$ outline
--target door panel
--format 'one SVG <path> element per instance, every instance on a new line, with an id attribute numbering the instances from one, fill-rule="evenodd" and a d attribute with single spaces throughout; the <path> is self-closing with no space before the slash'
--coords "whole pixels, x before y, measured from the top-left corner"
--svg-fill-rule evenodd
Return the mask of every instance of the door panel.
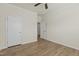
<path id="1" fill-rule="evenodd" d="M 47 39 L 47 23 L 43 22 L 41 24 L 41 38 L 46 39 Z"/>
<path id="2" fill-rule="evenodd" d="M 48 24 L 44 23 L 43 28 L 43 33 L 44 37 L 43 35 L 44 39 L 47 39 L 47 25 Z"/>
<path id="3" fill-rule="evenodd" d="M 22 39 L 22 23 L 21 18 L 16 16 L 17 17 L 9 16 L 7 22 L 8 27 L 7 25 L 8 35 L 8 39 L 7 37 L 8 41 L 8 47 L 15 45 L 20 44 Z"/>

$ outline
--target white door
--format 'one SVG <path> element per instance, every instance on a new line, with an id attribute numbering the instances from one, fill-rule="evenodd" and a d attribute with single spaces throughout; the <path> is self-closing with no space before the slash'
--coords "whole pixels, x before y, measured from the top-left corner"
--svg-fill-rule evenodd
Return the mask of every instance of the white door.
<path id="1" fill-rule="evenodd" d="M 47 39 L 47 23 L 44 23 L 43 26 L 43 38 L 46 39 Z"/>
<path id="2" fill-rule="evenodd" d="M 41 24 L 41 38 L 46 39 L 47 39 L 47 23 L 43 22 Z"/>
<path id="3" fill-rule="evenodd" d="M 8 33 L 7 37 L 7 41 L 8 47 L 20 44 L 22 40 L 22 22 L 20 17 L 14 16 L 16 17 L 12 16 L 9 16 L 7 19 L 7 35 Z"/>

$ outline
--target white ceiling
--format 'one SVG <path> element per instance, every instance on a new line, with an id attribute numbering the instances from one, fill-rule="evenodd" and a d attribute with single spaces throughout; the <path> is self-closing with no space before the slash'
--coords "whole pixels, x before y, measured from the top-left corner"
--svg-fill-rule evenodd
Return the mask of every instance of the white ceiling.
<path id="1" fill-rule="evenodd" d="M 18 7 L 19 7 L 33 11 L 39 13 L 37 14 L 42 14 L 46 13 L 47 9 L 46 11 L 44 4 L 40 4 L 39 6 L 35 7 L 33 6 L 37 3 L 9 3 Z"/>

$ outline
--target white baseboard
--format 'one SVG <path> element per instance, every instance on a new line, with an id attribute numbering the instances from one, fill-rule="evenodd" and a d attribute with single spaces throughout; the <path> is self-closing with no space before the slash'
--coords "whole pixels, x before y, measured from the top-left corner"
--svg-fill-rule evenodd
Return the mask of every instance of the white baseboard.
<path id="1" fill-rule="evenodd" d="M 0 50 L 2 50 L 8 48 L 7 46 L 3 46 L 2 48 L 0 45 Z"/>
<path id="2" fill-rule="evenodd" d="M 38 41 L 36 40 L 32 40 L 34 41 L 27 41 L 20 43 L 22 44 L 26 44 Z"/>
<path id="3" fill-rule="evenodd" d="M 73 49 L 79 50 L 79 48 L 77 47 L 72 46 L 67 44 L 64 44 L 64 43 L 51 40 L 45 39 L 46 40 L 59 44 Z"/>

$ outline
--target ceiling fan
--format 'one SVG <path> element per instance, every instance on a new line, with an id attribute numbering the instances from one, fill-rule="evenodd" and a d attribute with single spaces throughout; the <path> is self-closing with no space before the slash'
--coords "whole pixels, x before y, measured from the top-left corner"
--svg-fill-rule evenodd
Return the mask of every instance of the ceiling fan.
<path id="1" fill-rule="evenodd" d="M 34 5 L 36 7 L 40 5 L 41 4 L 42 4 L 44 3 L 38 3 Z M 46 2 L 44 5 L 45 5 L 45 9 L 48 9 L 48 6 Z"/>

